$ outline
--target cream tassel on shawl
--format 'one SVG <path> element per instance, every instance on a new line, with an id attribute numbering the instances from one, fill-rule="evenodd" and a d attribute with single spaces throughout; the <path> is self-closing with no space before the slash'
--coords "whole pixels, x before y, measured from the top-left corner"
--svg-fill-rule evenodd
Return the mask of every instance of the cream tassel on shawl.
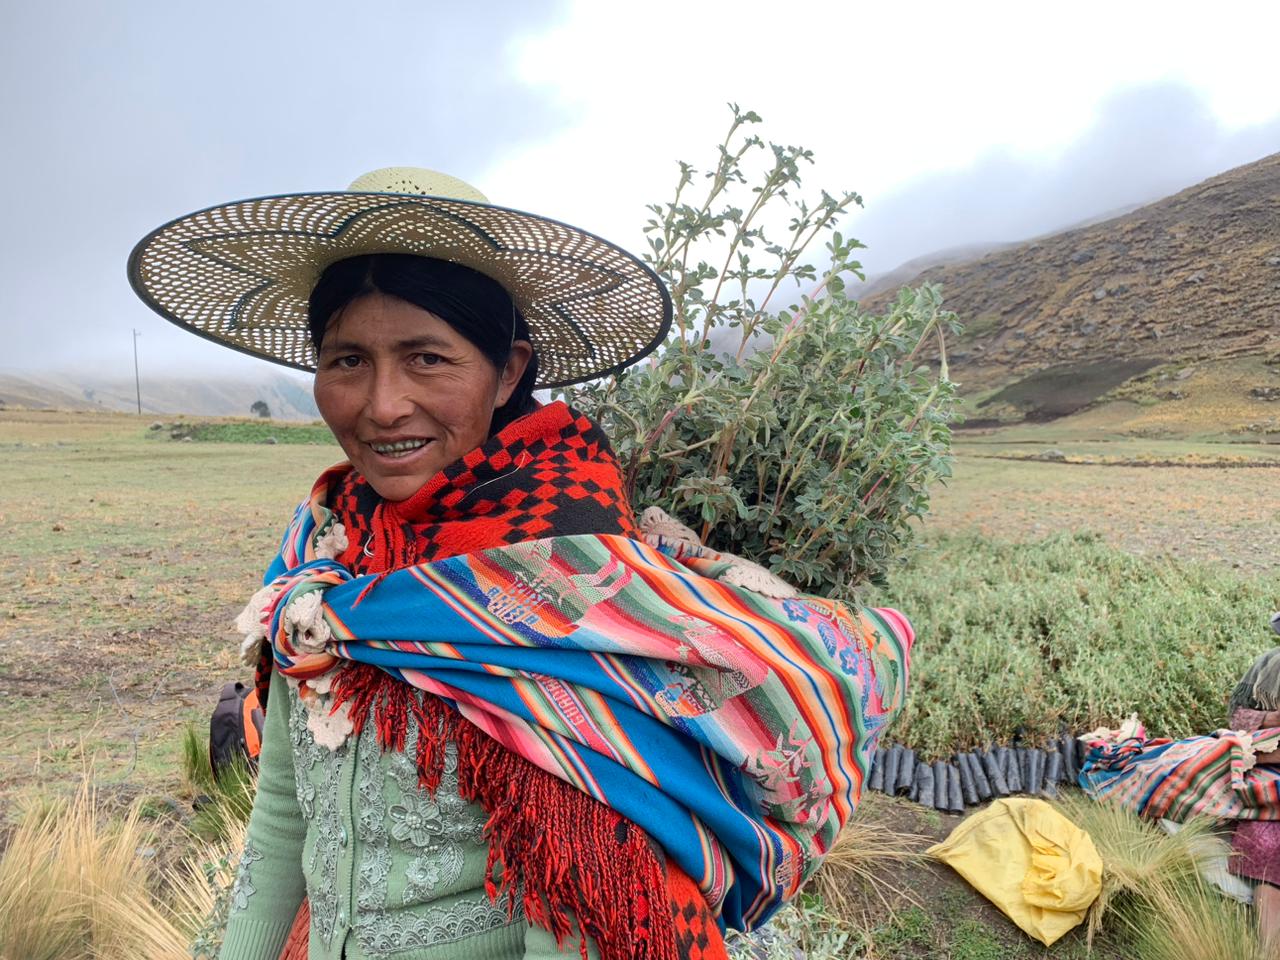
<path id="1" fill-rule="evenodd" d="M 348 703 L 333 707 L 330 689 L 337 666 L 327 673 L 310 679 L 296 688 L 300 700 L 307 710 L 307 727 L 318 744 L 335 751 L 344 743 L 354 730 Z M 283 611 L 284 628 L 290 633 L 295 649 L 310 653 L 323 653 L 332 636 L 332 632 L 323 615 L 323 591 L 310 591 L 291 600 Z"/>
<path id="2" fill-rule="evenodd" d="M 644 541 L 653 548 L 661 548 L 662 543 L 675 541 L 686 546 L 686 555 L 727 562 L 730 566 L 718 577 L 724 582 L 773 599 L 785 599 L 797 596 L 798 590 L 760 565 L 732 554 L 713 551 L 705 547 L 694 531 L 687 527 L 658 507 L 648 507 L 640 516 L 639 525 Z"/>
<path id="3" fill-rule="evenodd" d="M 307 725 L 317 744 L 336 751 L 355 729 L 346 704 L 334 710 L 329 693 L 336 667 L 326 674 L 311 678 L 303 685 L 295 678 L 286 678 L 307 710 Z M 296 648 L 309 653 L 322 653 L 333 635 L 323 616 L 323 592 L 312 590 L 292 599 L 282 612 L 284 628 L 291 634 Z M 256 664 L 265 645 L 272 612 L 278 596 L 278 588 L 270 584 L 257 591 L 236 619 L 235 628 L 245 636 L 240 649 L 244 663 Z M 347 543 L 342 524 L 334 524 L 316 543 L 316 556 L 332 559 L 335 551 L 345 550 Z"/>
<path id="4" fill-rule="evenodd" d="M 277 597 L 277 590 L 269 584 L 255 592 L 234 622 L 235 628 L 244 638 L 240 646 L 240 654 L 242 662 L 251 666 L 256 665 L 266 644 L 271 610 Z"/>

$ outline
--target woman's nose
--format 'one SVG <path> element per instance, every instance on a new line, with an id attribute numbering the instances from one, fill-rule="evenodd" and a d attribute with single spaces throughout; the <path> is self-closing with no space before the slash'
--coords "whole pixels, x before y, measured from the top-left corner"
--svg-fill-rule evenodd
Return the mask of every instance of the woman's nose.
<path id="1" fill-rule="evenodd" d="M 411 414 L 415 406 L 411 393 L 410 383 L 393 368 L 375 368 L 366 405 L 366 412 L 369 418 L 378 425 L 387 426 L 393 425 Z"/>

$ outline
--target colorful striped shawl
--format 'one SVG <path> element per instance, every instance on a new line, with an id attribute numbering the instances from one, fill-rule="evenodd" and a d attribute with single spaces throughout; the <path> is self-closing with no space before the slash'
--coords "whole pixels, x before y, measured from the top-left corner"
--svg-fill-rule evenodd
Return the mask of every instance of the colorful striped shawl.
<path id="1" fill-rule="evenodd" d="M 502 744 L 636 822 L 697 883 L 728 926 L 749 929 L 765 921 L 816 870 L 859 798 L 879 734 L 905 700 L 911 628 L 896 611 L 849 608 L 817 597 L 774 600 L 719 582 L 716 559 L 687 559 L 687 565 L 638 540 L 612 535 L 561 536 L 487 550 L 409 567 L 377 578 L 355 576 L 324 554 L 331 518 L 314 502 L 300 506 L 259 599 L 261 631 L 270 638 L 279 670 L 303 684 L 304 698 L 324 716 L 330 671 L 343 660 L 369 663 L 454 704 L 462 716 Z"/>
<path id="2" fill-rule="evenodd" d="M 1221 819 L 1280 820 L 1280 767 L 1254 764 L 1255 753 L 1280 750 L 1280 727 L 1250 732 L 1221 729 L 1212 734 L 1175 741 L 1166 739 L 1128 739 L 1116 744 L 1094 743 L 1079 776 L 1080 785 L 1094 798 L 1115 801 L 1141 816 L 1165 818 L 1180 822 L 1197 815 Z"/>

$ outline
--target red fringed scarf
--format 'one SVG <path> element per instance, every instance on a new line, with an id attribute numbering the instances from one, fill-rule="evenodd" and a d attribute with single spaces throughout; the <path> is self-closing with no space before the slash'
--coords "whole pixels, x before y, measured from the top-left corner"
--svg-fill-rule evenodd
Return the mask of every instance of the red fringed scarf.
<path id="1" fill-rule="evenodd" d="M 457 745 L 459 792 L 465 799 L 479 803 L 489 816 L 485 829 L 490 848 L 485 890 L 492 899 L 522 893 L 526 919 L 552 931 L 559 939 L 581 929 L 583 960 L 588 937 L 596 943 L 602 960 L 715 960 L 726 957 L 722 936 L 696 883 L 667 860 L 640 829 L 605 805 L 500 745 L 462 718 L 443 701 L 366 664 L 347 663 L 331 688 L 335 704 L 350 703 L 355 736 L 371 721 L 383 749 L 403 750 L 410 722 L 419 725 L 417 764 L 422 787 L 434 792 L 441 776 L 447 742 Z M 345 466 L 327 473 L 330 507 L 347 532 L 348 548 L 337 559 L 357 575 L 382 574 L 418 563 L 548 536 L 593 533 L 639 536 L 615 460 L 602 431 L 562 403 L 553 403 L 517 421 L 431 479 L 409 501 L 383 502 L 360 475 Z M 306 958 L 309 905 L 304 901 L 281 959 Z M 269 664 L 258 672 L 260 691 L 269 679 Z"/>

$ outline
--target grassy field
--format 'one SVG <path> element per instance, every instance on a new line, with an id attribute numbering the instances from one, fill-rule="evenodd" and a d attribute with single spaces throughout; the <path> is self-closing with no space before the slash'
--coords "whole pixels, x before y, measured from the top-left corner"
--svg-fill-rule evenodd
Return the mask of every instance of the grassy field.
<path id="1" fill-rule="evenodd" d="M 122 799 L 153 792 L 161 800 L 177 788 L 174 747 L 185 722 L 205 722 L 220 683 L 243 676 L 229 624 L 255 586 L 293 508 L 322 468 L 342 458 L 336 445 L 186 443 L 149 440 L 149 421 L 127 416 L 0 411 L 0 449 L 6 478 L 0 493 L 0 572 L 14 587 L 0 603 L 0 803 L 7 805 L 93 771 L 105 796 L 117 792 Z"/>
<path id="2" fill-rule="evenodd" d="M 1137 709 L 1157 732 L 1182 733 L 1217 722 L 1230 679 L 1271 641 L 1264 618 L 1280 604 L 1280 470 L 1273 445 L 1088 434 L 1069 424 L 1056 433 L 1046 424 L 958 437 L 955 477 L 934 492 L 934 510 L 903 567 L 880 595 L 907 611 L 918 627 L 912 704 L 893 735 L 938 752 L 1014 731 L 1055 733 L 1059 718 L 1078 724 L 1116 720 Z M 231 621 L 253 589 L 291 511 L 320 471 L 341 457 L 319 428 L 230 420 L 201 428 L 200 440 L 173 439 L 173 424 L 152 431 L 148 417 L 1 410 L 0 571 L 16 586 L 0 604 L 0 810 L 6 820 L 71 789 L 88 773 L 111 809 L 140 798 L 163 843 L 182 845 L 192 789 L 180 762 L 182 734 L 190 723 L 203 728 L 221 683 L 248 676 L 236 658 Z M 1079 936 L 1045 952 L 1025 939 L 946 870 L 914 864 L 894 873 L 905 896 L 869 913 L 866 949 L 881 957 L 1083 957 Z M 940 839 L 959 819 L 876 798 L 863 811 L 895 830 Z"/>

